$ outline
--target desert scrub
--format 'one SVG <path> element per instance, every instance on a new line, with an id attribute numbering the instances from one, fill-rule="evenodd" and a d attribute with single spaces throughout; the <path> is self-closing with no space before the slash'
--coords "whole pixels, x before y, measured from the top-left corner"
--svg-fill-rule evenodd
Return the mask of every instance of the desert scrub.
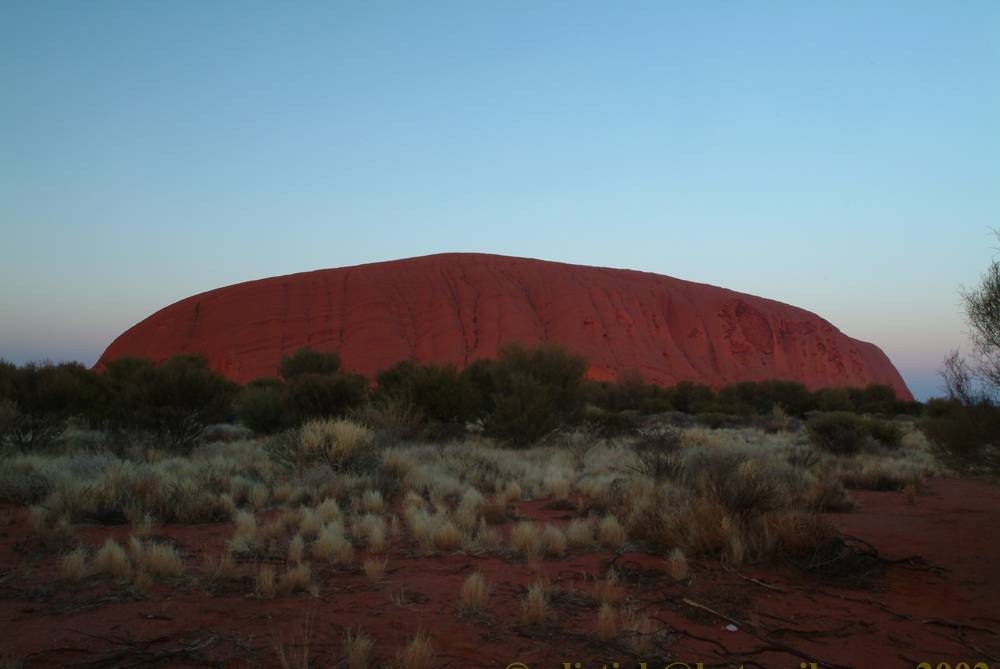
<path id="1" fill-rule="evenodd" d="M 0 501 L 20 505 L 26 505 L 37 504 L 46 498 L 52 489 L 53 485 L 50 476 L 47 472 L 46 461 L 39 457 L 25 456 L 21 456 L 5 460 L 0 470 Z"/>
<path id="2" fill-rule="evenodd" d="M 900 446 L 903 434 L 899 427 L 891 422 L 874 418 L 865 418 L 849 412 L 831 412 L 815 416 L 807 422 L 807 430 L 810 441 L 817 447 L 827 452 L 845 456 L 857 454 L 868 445 L 875 444 L 894 449 Z"/>
<path id="3" fill-rule="evenodd" d="M 298 454 L 299 462 L 324 461 L 336 470 L 355 469 L 369 469 L 378 464 L 373 449 L 374 434 L 367 427 L 346 419 L 324 419 L 307 421 L 299 430 Z"/>

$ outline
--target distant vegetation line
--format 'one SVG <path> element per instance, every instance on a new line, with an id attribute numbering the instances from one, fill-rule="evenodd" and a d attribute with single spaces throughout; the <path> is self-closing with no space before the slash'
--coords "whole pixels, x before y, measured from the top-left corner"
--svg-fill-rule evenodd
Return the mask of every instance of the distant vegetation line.
<path id="1" fill-rule="evenodd" d="M 262 378 L 241 386 L 213 371 L 201 355 L 177 355 L 158 365 L 144 358 L 119 358 L 97 373 L 78 363 L 14 365 L 0 360 L 0 444 L 26 451 L 49 446 L 70 426 L 104 431 L 127 442 L 138 433 L 153 437 L 170 450 L 188 452 L 210 424 L 241 423 L 257 434 L 273 434 L 298 427 L 310 420 L 346 416 L 394 438 L 450 440 L 475 430 L 520 447 L 534 443 L 559 428 L 587 423 L 606 434 L 636 430 L 644 415 L 671 413 L 713 428 L 752 423 L 765 428 L 791 420 L 813 419 L 813 423 L 865 432 L 844 413 L 919 420 L 931 438 L 964 460 L 974 459 L 999 431 L 998 410 L 987 401 L 970 406 L 956 400 L 931 399 L 927 403 L 899 400 L 891 386 L 875 384 L 862 388 L 825 388 L 810 392 L 802 383 L 780 380 L 735 383 L 718 389 L 686 380 L 668 388 L 646 383 L 637 371 L 624 371 L 615 382 L 586 380 L 587 360 L 555 344 L 530 347 L 514 344 L 501 348 L 497 358 L 477 360 L 460 371 L 454 367 L 403 361 L 377 373 L 374 386 L 363 376 L 344 370 L 339 354 L 302 348 L 281 360 L 278 378 Z"/>

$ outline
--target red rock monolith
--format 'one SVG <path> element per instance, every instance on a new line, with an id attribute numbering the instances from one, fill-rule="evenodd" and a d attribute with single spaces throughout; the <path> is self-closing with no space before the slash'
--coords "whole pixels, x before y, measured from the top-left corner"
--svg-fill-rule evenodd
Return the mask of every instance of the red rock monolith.
<path id="1" fill-rule="evenodd" d="M 624 370 L 637 370 L 649 381 L 667 386 L 687 379 L 717 387 L 738 381 L 774 379 L 797 380 L 812 388 L 880 383 L 892 386 L 901 399 L 913 397 L 887 356 L 877 346 L 848 337 L 820 316 L 790 305 L 721 288 L 645 272 L 574 265 L 486 254 L 450 253 L 254 280 L 205 292 L 163 308 L 120 335 L 103 354 L 97 365 L 124 356 L 143 356 L 159 361 L 180 353 L 203 353 L 213 368 L 239 383 L 276 375 L 280 359 L 302 346 L 341 353 L 346 368 L 370 376 L 402 359 L 462 365 L 479 358 L 494 357 L 500 344 L 556 342 L 588 358 L 591 378 L 611 379 Z"/>

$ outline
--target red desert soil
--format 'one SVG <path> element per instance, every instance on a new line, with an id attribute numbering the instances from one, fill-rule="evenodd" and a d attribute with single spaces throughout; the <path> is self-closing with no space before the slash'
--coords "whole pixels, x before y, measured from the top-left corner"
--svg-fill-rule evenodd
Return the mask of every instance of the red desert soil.
<path id="1" fill-rule="evenodd" d="M 175 583 L 157 585 L 142 598 L 96 577 L 76 589 L 57 584 L 57 557 L 30 537 L 23 508 L 0 508 L 0 652 L 23 660 L 26 667 L 209 666 L 230 667 L 277 666 L 276 645 L 294 651 L 307 629 L 312 666 L 338 666 L 345 629 L 359 627 L 375 639 L 374 654 L 381 663 L 394 661 L 397 650 L 417 629 L 426 632 L 437 652 L 434 666 L 502 668 L 517 660 L 531 667 L 558 667 L 563 661 L 580 662 L 584 669 L 617 660 L 623 668 L 637 665 L 622 636 L 607 643 L 595 639 L 597 611 L 591 581 L 613 560 L 636 607 L 667 630 L 655 638 L 658 660 L 702 661 L 708 666 L 795 668 L 810 660 L 829 667 L 914 667 L 920 662 L 984 662 L 995 668 L 1000 660 L 1000 548 L 995 532 L 1000 526 L 1000 487 L 974 480 L 933 480 L 912 504 L 899 492 L 856 492 L 862 511 L 830 517 L 842 532 L 871 543 L 887 560 L 896 560 L 869 588 L 851 589 L 787 568 L 729 570 L 715 561 L 692 561 L 689 579 L 676 583 L 666 574 L 663 559 L 639 553 L 573 552 L 561 560 L 543 562 L 537 571 L 523 562 L 461 554 L 419 557 L 408 541 L 396 541 L 389 554 L 389 568 L 383 581 L 372 585 L 358 569 L 317 568 L 321 596 L 297 595 L 266 601 L 254 599 L 250 583 L 209 586 L 199 573 L 204 554 L 217 554 L 233 527 L 224 524 L 157 528 L 155 535 L 175 541 L 185 556 L 188 574 Z M 464 578 L 478 568 L 494 586 L 489 612 L 478 617 L 459 615 L 456 596 Z M 549 582 L 552 614 L 546 625 L 522 625 L 518 598 L 539 575 Z M 520 515 L 559 522 L 571 514 L 548 501 L 518 503 Z M 108 536 L 127 539 L 127 528 L 79 528 L 77 536 L 96 547 Z M 724 616 L 733 620 L 738 630 L 727 631 Z"/>
<path id="2" fill-rule="evenodd" d="M 586 357 L 591 378 L 612 379 L 623 370 L 637 370 L 649 381 L 667 386 L 687 379 L 712 385 L 779 378 L 804 382 L 809 388 L 889 384 L 903 400 L 913 398 L 894 366 L 877 346 L 850 338 L 821 317 L 790 305 L 721 288 L 638 271 L 592 267 L 483 254 L 442 254 L 430 256 L 288 275 L 237 284 L 192 296 L 156 312 L 118 337 L 103 354 L 97 366 L 123 356 L 141 356 L 160 361 L 180 352 L 204 354 L 214 369 L 239 382 L 276 375 L 280 359 L 301 346 L 340 351 L 346 367 L 372 378 L 377 371 L 405 359 L 463 366 L 476 359 L 494 357 L 500 344 L 557 342 Z"/>

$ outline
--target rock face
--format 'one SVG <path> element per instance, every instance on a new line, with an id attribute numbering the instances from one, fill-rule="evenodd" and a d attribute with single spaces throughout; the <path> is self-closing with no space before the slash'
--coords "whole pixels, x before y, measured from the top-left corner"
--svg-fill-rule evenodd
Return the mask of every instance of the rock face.
<path id="1" fill-rule="evenodd" d="M 655 274 L 481 254 L 445 254 L 289 275 L 241 283 L 195 295 L 160 310 L 119 336 L 106 350 L 97 365 L 124 356 L 141 356 L 160 361 L 178 353 L 202 353 L 216 370 L 239 382 L 275 375 L 281 358 L 301 346 L 340 352 L 346 368 L 374 377 L 375 372 L 403 359 L 462 365 L 480 357 L 493 357 L 504 342 L 557 342 L 588 358 L 591 378 L 612 379 L 622 370 L 637 369 L 648 381 L 668 386 L 685 379 L 717 386 L 745 380 L 785 379 L 799 381 L 812 388 L 880 383 L 892 386 L 900 398 L 913 399 L 897 370 L 877 346 L 850 338 L 815 314 L 776 301 Z"/>

